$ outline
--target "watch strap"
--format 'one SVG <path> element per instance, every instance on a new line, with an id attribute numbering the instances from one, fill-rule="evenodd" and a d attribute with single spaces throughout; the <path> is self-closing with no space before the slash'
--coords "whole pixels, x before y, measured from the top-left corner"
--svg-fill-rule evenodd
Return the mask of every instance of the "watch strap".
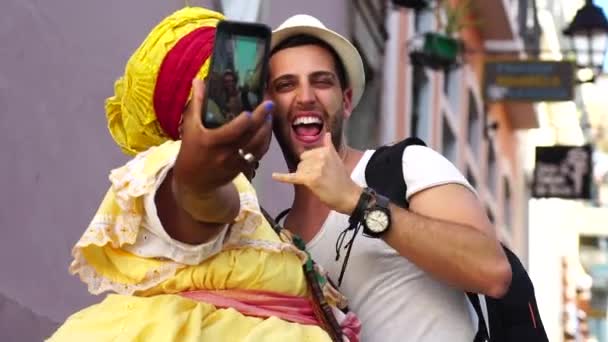
<path id="1" fill-rule="evenodd" d="M 351 225 L 356 224 L 362 221 L 364 217 L 365 211 L 369 206 L 371 200 L 375 198 L 376 194 L 371 188 L 365 188 L 363 189 L 356 206 L 351 215 L 349 219 L 349 222 Z"/>
<path id="2" fill-rule="evenodd" d="M 375 205 L 381 207 L 385 209 L 389 209 L 390 199 L 378 193 L 375 193 Z"/>

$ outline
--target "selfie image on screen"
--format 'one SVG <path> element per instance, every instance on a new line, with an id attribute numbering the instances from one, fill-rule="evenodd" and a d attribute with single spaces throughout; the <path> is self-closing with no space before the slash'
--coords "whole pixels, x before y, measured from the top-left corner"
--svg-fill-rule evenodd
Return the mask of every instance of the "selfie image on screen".
<path id="1" fill-rule="evenodd" d="M 261 102 L 263 94 L 261 75 L 262 59 L 264 51 L 264 41 L 254 37 L 234 35 L 222 36 L 227 34 L 218 32 L 215 43 L 221 45 L 215 47 L 213 66 L 209 76 L 207 95 L 208 93 L 206 120 L 220 125 L 234 118 L 244 111 L 252 111 Z"/>

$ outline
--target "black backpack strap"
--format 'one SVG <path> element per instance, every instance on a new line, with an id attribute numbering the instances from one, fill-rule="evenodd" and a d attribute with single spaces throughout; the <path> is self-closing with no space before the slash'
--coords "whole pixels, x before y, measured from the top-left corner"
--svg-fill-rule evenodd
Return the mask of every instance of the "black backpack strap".
<path id="1" fill-rule="evenodd" d="M 510 286 L 507 292 L 499 299 L 486 296 L 486 300 L 488 309 L 488 313 L 491 318 L 489 321 L 489 328 L 497 342 L 508 341 L 523 341 L 548 342 L 548 338 L 540 315 L 535 297 L 535 291 L 534 286 L 525 268 L 517 256 L 510 249 L 503 245 L 503 250 L 509 262 L 512 272 L 512 278 Z"/>
<path id="2" fill-rule="evenodd" d="M 405 208 L 409 207 L 405 195 L 407 191 L 407 186 L 403 177 L 402 170 L 402 158 L 405 148 L 412 145 L 417 145 L 426 146 L 422 139 L 411 137 L 392 145 L 382 146 L 375 151 L 367 165 L 365 172 L 366 183 L 370 188 L 390 199 L 394 203 Z"/>
<path id="3" fill-rule="evenodd" d="M 367 185 L 379 193 L 389 198 L 394 203 L 404 208 L 408 208 L 409 204 L 406 199 L 407 185 L 404 180 L 402 162 L 403 154 L 406 147 L 413 145 L 427 146 L 420 138 L 410 137 L 396 144 L 387 146 L 383 146 L 377 149 L 372 156 L 366 167 L 365 176 Z M 487 326 L 477 294 L 471 293 L 466 293 L 478 317 L 478 330 L 474 342 L 483 342 L 490 341 Z"/>
<path id="4" fill-rule="evenodd" d="M 284 228 L 280 225 L 279 220 L 277 220 L 273 219 L 271 215 L 262 207 L 260 207 L 260 210 L 263 215 L 275 232 L 276 234 L 280 236 L 281 230 Z"/>
<path id="5" fill-rule="evenodd" d="M 548 340 L 539 312 L 535 296 L 534 286 L 525 268 L 519 259 L 513 252 L 503 245 L 503 249 L 512 268 L 512 281 L 507 293 L 501 298 L 493 298 L 489 296 L 484 296 L 488 313 L 488 322 L 485 320 L 478 295 L 473 293 L 467 293 L 468 298 L 472 305 L 478 317 L 478 331 L 474 341 L 490 341 L 490 332 L 493 342 L 529 341 L 544 342 Z M 404 149 L 411 144 L 424 145 L 422 141 L 416 138 L 408 138 L 394 145 L 379 148 L 370 159 L 365 172 L 367 185 L 387 197 L 394 203 L 406 208 L 408 207 L 405 197 L 407 189 L 402 172 L 402 157 Z"/>
<path id="6" fill-rule="evenodd" d="M 477 332 L 473 341 L 476 342 L 486 342 L 490 341 L 490 340 L 487 328 L 488 324 L 486 323 L 485 318 L 483 313 L 478 295 L 474 293 L 467 292 L 466 294 L 476 313 L 478 318 L 478 323 Z"/>
<path id="7" fill-rule="evenodd" d="M 276 216 L 275 221 L 280 224 L 281 220 L 289 213 L 291 208 L 286 208 L 288 209 L 285 209 Z"/>

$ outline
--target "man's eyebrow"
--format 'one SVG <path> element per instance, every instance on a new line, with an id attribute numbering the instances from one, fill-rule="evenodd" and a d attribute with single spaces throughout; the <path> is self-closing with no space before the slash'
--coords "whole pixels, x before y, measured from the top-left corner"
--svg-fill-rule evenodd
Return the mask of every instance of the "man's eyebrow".
<path id="1" fill-rule="evenodd" d="M 334 72 L 328 71 L 318 71 L 314 72 L 309 76 L 312 77 L 329 76 L 333 78 L 337 78 L 337 77 Z"/>
<path id="2" fill-rule="evenodd" d="M 284 74 L 278 77 L 277 77 L 270 82 L 274 83 L 278 81 L 284 80 L 288 80 L 296 78 L 296 76 L 292 74 Z"/>
<path id="3" fill-rule="evenodd" d="M 337 76 L 334 72 L 326 70 L 319 70 L 321 71 L 316 71 L 310 74 L 308 77 L 313 79 L 321 77 L 329 77 L 333 79 L 333 80 L 337 80 Z M 287 81 L 297 79 L 297 76 L 293 74 L 283 74 L 271 80 L 270 84 L 275 84 L 276 82 L 283 81 Z"/>

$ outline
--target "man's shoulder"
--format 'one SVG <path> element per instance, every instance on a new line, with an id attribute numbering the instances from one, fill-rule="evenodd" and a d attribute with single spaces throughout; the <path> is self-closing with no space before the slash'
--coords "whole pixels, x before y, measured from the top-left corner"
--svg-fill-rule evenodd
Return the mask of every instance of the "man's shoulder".
<path id="1" fill-rule="evenodd" d="M 373 166 L 379 165 L 377 162 L 390 165 L 396 165 L 395 161 L 400 160 L 401 164 L 405 164 L 406 161 L 414 159 L 423 159 L 422 162 L 429 160 L 430 161 L 438 159 L 447 161 L 448 160 L 439 153 L 426 145 L 424 141 L 416 137 L 409 137 L 402 140 L 391 142 L 377 147 L 373 150 L 369 150 L 372 154 L 370 158 Z"/>
<path id="2" fill-rule="evenodd" d="M 405 192 L 408 200 L 414 194 L 423 190 L 440 185 L 453 183 L 460 184 L 472 189 L 470 185 L 457 167 L 449 159 L 425 144 L 418 138 L 409 138 L 377 148 L 366 167 L 366 180 L 376 185 L 390 182 L 391 187 L 399 187 L 401 192 Z M 398 179 L 401 175 L 402 180 Z"/>
<path id="3" fill-rule="evenodd" d="M 377 146 L 373 151 L 376 158 L 383 156 L 387 156 L 402 155 L 406 151 L 415 148 L 420 149 L 424 151 L 433 152 L 422 139 L 415 137 L 409 137 L 397 141 L 393 141 L 383 145 Z"/>

